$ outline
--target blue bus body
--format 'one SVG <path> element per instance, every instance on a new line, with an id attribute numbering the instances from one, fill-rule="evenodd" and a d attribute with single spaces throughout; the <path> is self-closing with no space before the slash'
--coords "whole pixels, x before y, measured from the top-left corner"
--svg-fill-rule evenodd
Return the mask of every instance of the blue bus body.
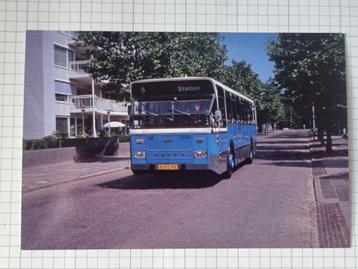
<path id="1" fill-rule="evenodd" d="M 142 172 L 156 172 L 172 170 L 177 171 L 209 170 L 219 174 L 230 171 L 241 162 L 248 159 L 251 161 L 255 153 L 256 145 L 256 124 L 253 122 L 247 123 L 226 119 L 226 125 L 220 127 L 219 124 L 215 126 L 174 128 L 130 128 L 130 134 L 131 168 L 136 175 Z M 152 115 L 153 119 L 159 116 Z M 224 111 L 227 119 L 227 111 Z"/>

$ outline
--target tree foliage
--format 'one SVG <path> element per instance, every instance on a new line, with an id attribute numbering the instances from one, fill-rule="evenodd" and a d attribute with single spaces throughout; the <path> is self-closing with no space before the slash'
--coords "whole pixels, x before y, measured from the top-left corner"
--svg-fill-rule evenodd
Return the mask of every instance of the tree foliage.
<path id="1" fill-rule="evenodd" d="M 268 53 L 271 59 L 275 64 L 275 79 L 278 84 L 279 88 L 286 89 L 287 98 L 297 113 L 302 116 L 306 123 L 313 116 L 310 112 L 313 104 L 316 109 L 316 113 L 317 123 L 320 130 L 325 130 L 329 137 L 329 141 L 332 129 L 337 127 L 336 123 L 345 124 L 346 93 L 345 82 L 345 65 L 344 34 L 279 34 L 276 40 L 273 40 L 268 47 Z M 327 144 L 327 150 L 330 150 L 330 140 Z"/>
<path id="2" fill-rule="evenodd" d="M 228 65 L 223 68 L 221 75 L 218 79 L 224 84 L 232 88 L 249 97 L 255 101 L 257 110 L 258 120 L 258 125 L 260 126 L 264 123 L 269 123 L 273 124 L 285 119 L 284 107 L 279 93 L 275 85 L 271 83 L 262 83 L 259 78 L 257 73 L 252 70 L 251 66 L 244 61 L 236 62 L 238 61 L 232 61 L 231 65 Z"/>
<path id="3" fill-rule="evenodd" d="M 223 37 L 217 33 L 174 33 L 152 32 L 78 32 L 78 46 L 82 47 L 85 52 L 84 58 L 91 59 L 90 71 L 95 78 L 107 80 L 112 84 L 120 85 L 127 84 L 133 80 L 166 77 L 197 76 L 205 76 L 214 78 L 235 90 L 252 98 L 256 103 L 258 111 L 258 118 L 261 123 L 268 122 L 274 123 L 282 118 L 281 98 L 276 91 L 261 82 L 257 74 L 253 71 L 251 66 L 244 61 L 232 61 L 230 65 L 225 65 L 227 50 L 222 41 Z"/>
<path id="4" fill-rule="evenodd" d="M 102 79 L 106 79 L 115 84 L 123 84 L 137 79 L 167 77 L 190 76 L 216 76 L 217 71 L 223 66 L 226 58 L 226 48 L 220 44 L 221 35 L 214 33 L 174 33 L 152 32 L 80 32 L 78 36 L 79 42 L 79 46 L 86 48 L 97 48 L 95 49 L 87 49 L 85 53 L 87 57 L 92 57 L 91 66 L 91 72 L 97 78 Z"/>

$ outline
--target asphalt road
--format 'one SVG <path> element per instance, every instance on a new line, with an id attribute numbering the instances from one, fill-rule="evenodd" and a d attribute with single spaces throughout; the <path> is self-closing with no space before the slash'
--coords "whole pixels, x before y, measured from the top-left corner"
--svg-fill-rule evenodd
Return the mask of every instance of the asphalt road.
<path id="1" fill-rule="evenodd" d="M 307 131 L 301 131 L 287 131 L 259 138 L 257 157 L 251 165 L 243 165 L 233 174 L 232 178 L 224 180 L 210 174 L 198 174 L 161 178 L 150 176 L 133 177 L 130 170 L 75 182 L 62 184 L 52 187 L 23 194 L 22 237 L 22 249 L 29 249 L 153 248 L 201 248 L 274 247 L 318 247 L 317 230 L 313 215 L 314 205 L 314 194 L 311 169 L 308 154 L 308 144 Z"/>

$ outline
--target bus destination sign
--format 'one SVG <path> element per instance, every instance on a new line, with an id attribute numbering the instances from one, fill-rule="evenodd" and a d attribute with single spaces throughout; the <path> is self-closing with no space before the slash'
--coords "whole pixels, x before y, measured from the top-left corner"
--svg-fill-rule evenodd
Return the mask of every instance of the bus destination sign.
<path id="1" fill-rule="evenodd" d="M 210 80 L 206 80 L 192 80 L 164 81 L 142 82 L 132 83 L 132 98 L 139 100 L 146 100 L 155 98 L 160 96 L 163 97 L 184 96 L 193 95 L 209 95 L 214 94 L 213 86 Z"/>

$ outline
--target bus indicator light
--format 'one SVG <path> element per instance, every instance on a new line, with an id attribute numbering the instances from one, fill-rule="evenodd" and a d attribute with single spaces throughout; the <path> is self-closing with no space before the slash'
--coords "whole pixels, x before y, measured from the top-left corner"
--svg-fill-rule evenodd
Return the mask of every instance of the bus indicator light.
<path id="1" fill-rule="evenodd" d="M 144 151 L 137 151 L 135 152 L 134 153 L 134 158 L 139 159 L 144 159 L 146 155 Z"/>
<path id="2" fill-rule="evenodd" d="M 194 152 L 194 157 L 199 159 L 202 158 L 206 158 L 207 156 L 207 152 L 204 150 L 197 150 L 195 151 Z"/>

